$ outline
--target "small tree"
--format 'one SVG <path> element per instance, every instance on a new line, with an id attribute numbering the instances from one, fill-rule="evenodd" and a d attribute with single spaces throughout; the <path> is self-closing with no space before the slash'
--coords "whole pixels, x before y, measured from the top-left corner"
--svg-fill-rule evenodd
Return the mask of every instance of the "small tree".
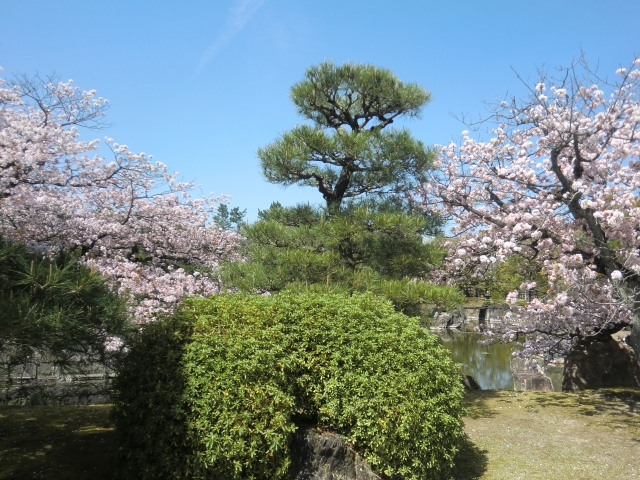
<path id="1" fill-rule="evenodd" d="M 246 214 L 246 209 L 241 211 L 240 211 L 239 207 L 234 207 L 230 210 L 225 203 L 221 203 L 213 216 L 213 220 L 218 227 L 224 230 L 237 230 L 242 223 Z"/>
<path id="2" fill-rule="evenodd" d="M 426 172 L 431 166 L 435 153 L 421 142 L 412 138 L 407 130 L 387 129 L 397 118 L 418 116 L 430 97 L 429 93 L 415 83 L 405 84 L 390 71 L 373 66 L 352 63 L 336 66 L 330 61 L 307 69 L 305 79 L 291 87 L 291 98 L 302 116 L 312 121 L 313 125 L 301 125 L 285 133 L 277 140 L 258 151 L 264 175 L 269 182 L 287 186 L 295 184 L 317 188 L 324 198 L 329 213 L 338 213 L 343 200 L 365 195 L 406 195 L 416 184 L 426 180 Z"/>
<path id="3" fill-rule="evenodd" d="M 470 266 L 482 267 L 517 255 L 543 266 L 549 285 L 546 297 L 529 302 L 525 308 L 515 309 L 516 323 L 494 331 L 505 342 L 526 333 L 523 354 L 566 354 L 577 344 L 609 339 L 612 334 L 632 324 L 631 345 L 640 354 L 640 212 L 638 200 L 640 192 L 640 59 L 636 59 L 629 68 L 617 69 L 617 81 L 606 81 L 596 75 L 582 59 L 553 79 L 543 74 L 525 101 L 502 102 L 494 112 L 498 123 L 489 142 L 474 141 L 465 131 L 462 144 L 444 146 L 438 164 L 440 168 L 419 190 L 427 207 L 437 204 L 457 222 L 454 231 L 464 234 L 451 251 L 447 263 L 453 275 Z M 516 292 L 512 292 L 506 299 L 515 306 Z M 522 288 L 533 288 L 535 284 L 527 281 Z"/>

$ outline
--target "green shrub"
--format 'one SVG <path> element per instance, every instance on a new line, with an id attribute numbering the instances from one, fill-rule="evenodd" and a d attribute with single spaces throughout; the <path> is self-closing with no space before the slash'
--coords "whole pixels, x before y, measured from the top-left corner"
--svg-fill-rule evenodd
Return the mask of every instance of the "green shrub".
<path id="1" fill-rule="evenodd" d="M 0 368 L 0 374 L 9 367 L 35 361 L 39 357 L 64 369 L 81 368 L 81 363 L 73 360 L 79 356 L 86 361 L 109 363 L 117 353 L 108 349 L 108 342 L 114 338 L 127 335 L 131 329 L 130 320 L 126 313 L 126 303 L 109 285 L 107 280 L 95 271 L 79 263 L 75 252 L 60 252 L 56 258 L 49 258 L 23 244 L 5 240 L 0 237 L 0 354 L 3 358 Z"/>
<path id="2" fill-rule="evenodd" d="M 282 293 L 275 296 L 228 295 L 189 300 L 172 318 L 148 326 L 131 348 L 117 379 L 114 410 L 121 443 L 118 478 L 269 479 L 285 478 L 289 463 L 288 440 L 299 424 L 313 424 L 342 433 L 381 473 L 407 479 L 441 478 L 451 466 L 462 427 L 462 386 L 446 351 L 434 337 L 418 327 L 417 320 L 395 312 L 391 303 L 369 294 L 355 296 Z"/>

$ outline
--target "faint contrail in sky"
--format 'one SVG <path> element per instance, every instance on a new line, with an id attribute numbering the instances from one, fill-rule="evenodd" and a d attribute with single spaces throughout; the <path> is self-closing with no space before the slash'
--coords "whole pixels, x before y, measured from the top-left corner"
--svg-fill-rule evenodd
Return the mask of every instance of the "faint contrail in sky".
<path id="1" fill-rule="evenodd" d="M 207 49 L 202 56 L 193 76 L 197 75 L 217 53 L 221 51 L 244 27 L 266 0 L 236 0 L 221 31 L 213 42 Z"/>

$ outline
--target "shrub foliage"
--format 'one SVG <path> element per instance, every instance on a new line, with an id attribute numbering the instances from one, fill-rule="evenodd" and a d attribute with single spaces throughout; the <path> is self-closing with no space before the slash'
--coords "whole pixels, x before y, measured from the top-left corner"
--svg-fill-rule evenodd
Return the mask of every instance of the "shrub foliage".
<path id="1" fill-rule="evenodd" d="M 221 272 L 223 284 L 248 293 L 276 292 L 287 290 L 292 292 L 339 293 L 373 292 L 392 301 L 398 311 L 411 316 L 421 315 L 423 305 L 434 305 L 444 311 L 464 303 L 464 295 L 455 287 L 431 283 L 424 280 L 434 268 L 440 268 L 445 250 L 435 241 L 424 242 L 424 236 L 435 224 L 421 215 L 405 211 L 402 204 L 372 200 L 367 202 L 347 202 L 339 214 L 327 215 L 327 211 L 307 205 L 284 207 L 277 202 L 273 203 L 268 210 L 260 211 L 258 222 L 241 226 L 240 232 L 245 239 L 242 249 L 243 260 L 226 263 Z"/>
<path id="2" fill-rule="evenodd" d="M 118 478 L 269 479 L 285 478 L 290 463 L 288 442 L 292 433 L 304 423 L 336 431 L 347 437 L 377 470 L 393 478 L 416 479 L 440 478 L 450 469 L 462 428 L 462 389 L 456 370 L 444 348 L 439 345 L 436 338 L 418 327 L 417 320 L 396 312 L 391 303 L 369 294 L 352 296 L 284 293 L 273 296 L 224 295 L 190 300 L 172 318 L 146 327 L 123 362 L 115 387 L 115 418 L 121 441 Z"/>
<path id="3" fill-rule="evenodd" d="M 62 368 L 71 368 L 73 358 L 80 356 L 87 360 L 107 362 L 116 352 L 107 349 L 108 342 L 115 337 L 126 336 L 131 329 L 124 300 L 111 289 L 107 280 L 96 272 L 79 263 L 74 252 L 62 252 L 55 258 L 50 259 L 20 243 L 9 242 L 0 237 L 0 354 L 3 358 L 0 371 L 7 367 L 33 361 L 35 356 L 43 357 Z"/>

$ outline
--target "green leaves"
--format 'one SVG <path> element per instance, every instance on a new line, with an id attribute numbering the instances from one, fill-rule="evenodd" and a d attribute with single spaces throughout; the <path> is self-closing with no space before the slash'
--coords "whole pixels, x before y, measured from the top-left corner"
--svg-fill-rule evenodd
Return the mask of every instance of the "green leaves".
<path id="1" fill-rule="evenodd" d="M 432 149 L 425 147 L 423 143 L 412 138 L 407 130 L 373 131 L 348 131 L 341 129 L 333 134 L 304 124 L 282 135 L 280 139 L 258 150 L 264 177 L 270 182 L 287 186 L 297 184 L 318 188 L 326 198 L 336 192 L 337 182 L 347 171 L 349 175 L 349 188 L 342 194 L 342 198 L 350 198 L 365 194 L 378 194 L 401 193 L 421 182 L 426 181 L 426 172 L 430 169 L 434 154 Z"/>
<path id="2" fill-rule="evenodd" d="M 322 212 L 305 205 L 286 209 L 276 202 L 268 210 L 260 212 L 261 221 L 243 227 L 242 232 L 246 239 L 244 250 L 245 261 L 225 265 L 221 271 L 224 284 L 251 293 L 276 292 L 281 290 L 349 293 L 370 291 L 390 299 L 400 311 L 413 315 L 420 315 L 420 305 L 436 305 L 441 308 L 449 308 L 462 302 L 464 298 L 456 288 L 431 284 L 421 280 L 440 259 L 443 253 L 435 243 L 423 241 L 421 233 L 428 223 L 424 218 L 407 214 L 396 208 L 374 204 L 348 205 L 340 215 L 324 216 Z"/>
<path id="3" fill-rule="evenodd" d="M 401 81 L 389 70 L 376 67 L 372 65 L 363 65 L 355 63 L 347 63 L 340 66 L 325 61 L 319 65 L 307 69 L 304 80 L 294 85 L 291 90 L 291 97 L 297 107 L 300 114 L 324 127 L 337 128 L 341 126 L 348 126 L 353 130 L 361 129 L 371 121 L 375 121 L 381 126 L 400 115 L 418 116 L 423 105 L 429 101 L 431 95 L 416 83 L 406 84 Z"/>
<path id="4" fill-rule="evenodd" d="M 23 245 L 0 240 L 0 310 L 2 314 L 0 322 L 0 352 L 8 356 L 8 363 L 19 364 L 25 362 L 35 354 L 43 355 L 61 367 L 68 368 L 70 358 L 77 354 L 89 356 L 98 361 L 104 361 L 109 354 L 105 347 L 109 337 L 125 335 L 130 329 L 125 302 L 107 285 L 107 280 L 88 268 L 79 264 L 72 253 L 62 253 L 55 259 L 44 258 L 41 253 L 31 251 Z"/>
<path id="5" fill-rule="evenodd" d="M 212 216 L 213 220 L 218 227 L 224 230 L 230 230 L 234 229 L 237 230 L 242 223 L 247 210 L 240 211 L 239 207 L 233 207 L 230 211 L 226 204 L 222 203 L 218 205 L 216 213 Z"/>
<path id="6" fill-rule="evenodd" d="M 339 211 L 344 199 L 367 195 L 407 194 L 417 183 L 426 182 L 426 171 L 430 169 L 435 157 L 435 151 L 412 137 L 407 130 L 384 130 L 399 116 L 417 116 L 430 95 L 416 84 L 404 84 L 389 71 L 369 65 L 347 64 L 337 67 L 330 61 L 307 70 L 305 79 L 292 87 L 291 96 L 301 114 L 314 122 L 313 126 L 303 125 L 286 132 L 277 140 L 258 150 L 263 174 L 268 181 L 286 186 L 295 184 L 317 188 L 322 195 L 331 214 Z"/>
<path id="7" fill-rule="evenodd" d="M 383 474 L 411 480 L 441 478 L 451 467 L 458 437 L 462 434 L 462 386 L 446 350 L 438 344 L 437 339 L 418 327 L 415 320 L 395 312 L 391 304 L 370 294 L 352 296 L 285 293 L 273 296 L 220 295 L 206 299 L 190 299 L 174 317 L 159 324 L 149 325 L 132 349 L 118 377 L 115 404 L 118 429 L 122 438 L 119 478 L 173 478 L 284 479 L 290 462 L 288 440 L 299 424 L 315 424 L 344 434 L 366 458 Z"/>
<path id="8" fill-rule="evenodd" d="M 118 374 L 113 382 L 113 416 L 119 437 L 117 457 L 118 479 L 144 480 L 168 478 L 191 480 L 193 447 L 187 443 L 187 413 L 185 409 L 183 395 L 186 383 L 182 359 L 193 332 L 193 326 L 179 314 L 171 318 L 148 324 L 128 345 L 129 351 L 118 367 Z"/>

